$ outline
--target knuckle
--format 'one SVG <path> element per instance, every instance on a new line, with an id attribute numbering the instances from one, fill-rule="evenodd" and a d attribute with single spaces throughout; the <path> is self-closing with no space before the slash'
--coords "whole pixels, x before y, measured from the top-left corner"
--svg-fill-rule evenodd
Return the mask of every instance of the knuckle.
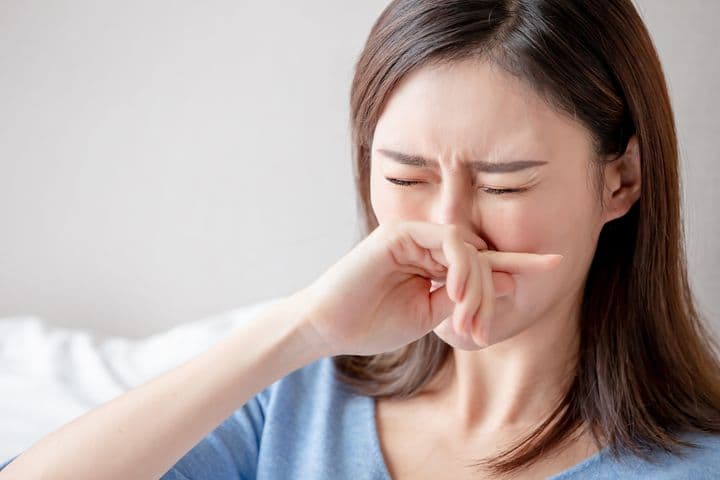
<path id="1" fill-rule="evenodd" d="M 404 265 L 409 263 L 418 262 L 419 255 L 417 246 L 412 239 L 407 230 L 407 226 L 403 221 L 393 220 L 388 223 L 386 228 L 382 233 L 385 244 L 389 249 L 395 263 Z"/>

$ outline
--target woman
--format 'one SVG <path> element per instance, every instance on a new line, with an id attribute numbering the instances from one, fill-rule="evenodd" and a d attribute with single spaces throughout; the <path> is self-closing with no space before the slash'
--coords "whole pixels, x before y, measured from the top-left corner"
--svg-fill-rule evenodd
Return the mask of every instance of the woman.
<path id="1" fill-rule="evenodd" d="M 646 29 L 630 1 L 498 0 L 395 0 L 379 16 L 357 65 L 351 99 L 355 176 L 368 235 L 357 246 L 312 284 L 277 304 L 198 357 L 92 411 L 42 439 L 0 472 L 0 478 L 32 478 L 50 474 L 62 478 L 414 478 L 718 478 L 720 467 L 720 375 L 716 347 L 696 313 L 687 279 L 681 224 L 677 149 L 674 122 L 661 67 Z"/>

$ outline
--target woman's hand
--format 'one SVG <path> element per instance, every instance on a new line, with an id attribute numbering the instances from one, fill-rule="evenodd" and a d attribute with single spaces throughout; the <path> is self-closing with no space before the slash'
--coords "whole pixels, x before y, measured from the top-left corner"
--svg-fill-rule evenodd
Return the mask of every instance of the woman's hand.
<path id="1" fill-rule="evenodd" d="M 550 269 L 558 264 L 562 256 L 490 251 L 480 237 L 460 230 L 457 226 L 416 221 L 393 221 L 379 226 L 313 283 L 295 294 L 308 310 L 306 325 L 326 346 L 331 355 L 347 354 L 372 355 L 397 349 L 425 335 L 451 315 L 456 332 L 468 332 L 477 343 L 482 341 L 486 320 L 492 317 L 495 297 L 508 293 L 515 288 L 511 274 Z M 431 280 L 439 280 L 434 290 Z"/>

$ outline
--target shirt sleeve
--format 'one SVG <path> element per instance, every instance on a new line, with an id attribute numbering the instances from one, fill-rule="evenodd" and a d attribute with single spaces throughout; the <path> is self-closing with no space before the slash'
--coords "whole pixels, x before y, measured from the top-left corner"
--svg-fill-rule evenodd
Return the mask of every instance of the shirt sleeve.
<path id="1" fill-rule="evenodd" d="M 265 417 L 265 404 L 264 397 L 266 390 L 249 399 L 247 403 L 237 410 L 182 457 L 160 480 L 198 480 L 255 479 L 256 475 L 260 443 Z"/>
<path id="2" fill-rule="evenodd" d="M 183 456 L 160 480 L 199 480 L 254 479 L 256 475 L 260 440 L 263 430 L 265 415 L 264 397 L 266 390 L 253 397 L 244 405 L 236 411 Z M 20 455 L 19 454 L 0 464 L 0 471 Z"/>

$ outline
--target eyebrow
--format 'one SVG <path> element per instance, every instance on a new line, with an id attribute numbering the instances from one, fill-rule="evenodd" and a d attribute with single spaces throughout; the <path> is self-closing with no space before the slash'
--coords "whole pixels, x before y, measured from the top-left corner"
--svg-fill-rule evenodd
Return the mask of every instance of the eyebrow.
<path id="1" fill-rule="evenodd" d="M 547 164 L 547 161 L 529 160 L 518 160 L 509 162 L 497 162 L 473 161 L 467 162 L 473 172 L 496 173 L 508 173 L 515 172 Z M 398 163 L 411 166 L 426 168 L 439 166 L 437 161 L 428 159 L 418 155 L 408 154 L 386 149 L 378 149 L 377 152 L 381 153 Z"/>

